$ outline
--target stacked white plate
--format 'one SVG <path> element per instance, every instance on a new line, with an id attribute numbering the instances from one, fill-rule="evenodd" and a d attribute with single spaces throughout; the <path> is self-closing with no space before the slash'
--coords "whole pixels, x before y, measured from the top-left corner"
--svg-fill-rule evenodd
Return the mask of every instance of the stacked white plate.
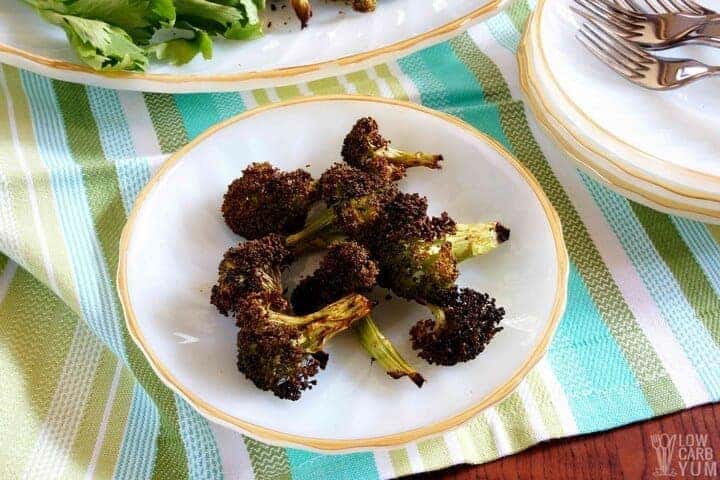
<path id="1" fill-rule="evenodd" d="M 720 134 L 720 82 L 716 79 L 705 80 L 678 90 L 660 92 L 643 89 L 625 80 L 588 52 L 574 36 L 583 21 L 569 9 L 573 0 L 538 0 L 538 4 L 526 31 L 518 53 L 521 83 L 535 115 L 551 136 L 580 166 L 624 196 L 659 210 L 712 223 L 720 223 Z M 709 63 L 720 65 L 720 51 L 697 47 L 687 47 L 671 54 L 675 56 L 700 56 Z"/>

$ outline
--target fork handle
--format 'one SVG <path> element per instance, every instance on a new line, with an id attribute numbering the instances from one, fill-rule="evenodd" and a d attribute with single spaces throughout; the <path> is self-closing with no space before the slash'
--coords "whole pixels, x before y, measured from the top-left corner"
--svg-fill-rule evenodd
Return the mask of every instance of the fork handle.
<path id="1" fill-rule="evenodd" d="M 698 40 L 702 40 L 702 44 L 709 40 L 709 44 L 714 45 L 720 45 L 720 17 L 714 15 L 713 18 L 706 23 L 696 29 L 690 34 L 690 38 Z"/>

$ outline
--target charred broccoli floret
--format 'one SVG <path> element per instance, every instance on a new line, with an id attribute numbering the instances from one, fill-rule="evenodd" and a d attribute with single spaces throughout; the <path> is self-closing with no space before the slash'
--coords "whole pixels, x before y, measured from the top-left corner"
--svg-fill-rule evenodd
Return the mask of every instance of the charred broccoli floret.
<path id="1" fill-rule="evenodd" d="M 270 235 L 261 239 L 245 242 L 229 249 L 225 254 L 220 264 L 217 284 L 212 288 L 211 301 L 223 315 L 227 315 L 237 309 L 237 303 L 244 297 L 252 293 L 264 293 L 282 298 L 283 290 L 281 282 L 281 273 L 292 260 L 292 254 L 285 245 L 283 238 L 278 235 Z"/>
<path id="2" fill-rule="evenodd" d="M 379 284 L 390 289 L 400 297 L 432 303 L 437 292 L 442 292 L 453 285 L 458 276 L 457 263 L 473 256 L 481 254 L 493 249 L 508 238 L 509 231 L 497 223 L 458 225 L 445 213 L 433 219 L 427 215 L 427 200 L 419 195 L 400 193 L 386 206 L 378 220 L 365 233 L 363 241 L 370 249 L 381 268 Z"/>
<path id="3" fill-rule="evenodd" d="M 377 5 L 377 0 L 352 0 L 352 6 L 354 10 L 361 12 L 371 12 L 375 10 Z"/>
<path id="4" fill-rule="evenodd" d="M 458 263 L 475 256 L 484 254 L 496 248 L 508 238 L 509 230 L 495 222 L 475 224 L 460 224 L 456 226 L 456 231 L 431 241 L 419 239 L 407 241 L 387 249 L 381 258 L 382 272 L 379 284 L 391 289 L 399 296 L 412 300 L 433 301 L 438 292 L 445 290 L 454 284 L 459 274 Z"/>
<path id="5" fill-rule="evenodd" d="M 357 320 L 366 316 L 372 310 L 372 303 L 361 295 L 349 295 L 312 314 L 301 316 L 294 316 L 287 313 L 289 309 L 285 299 L 256 293 L 242 298 L 236 313 L 238 332 L 237 340 L 238 354 L 237 365 L 240 371 L 260 389 L 271 391 L 277 396 L 284 399 L 298 400 L 303 390 L 310 388 L 317 383 L 312 377 L 327 365 L 328 356 L 323 350 L 327 341 L 350 326 Z"/>
<path id="6" fill-rule="evenodd" d="M 315 183 L 310 174 L 301 169 L 290 172 L 284 172 L 266 163 L 254 163 L 245 169 L 242 176 L 231 183 L 225 195 L 221 210 L 227 224 L 233 232 L 250 240 L 261 238 L 272 233 L 289 234 L 299 229 L 303 226 L 308 212 L 314 200 Z"/>
<path id="7" fill-rule="evenodd" d="M 458 263 L 474 256 L 486 253 L 501 243 L 497 235 L 483 235 L 495 231 L 495 223 L 473 225 L 460 225 L 460 232 L 470 232 L 447 235 L 433 241 L 411 241 L 388 249 L 381 260 L 382 270 L 380 284 L 393 290 L 397 295 L 407 299 L 432 301 L 437 292 L 454 284 L 459 274 Z"/>
<path id="8" fill-rule="evenodd" d="M 340 235 L 346 235 L 351 238 L 355 238 L 368 228 L 381 214 L 386 205 L 397 195 L 397 186 L 377 176 L 345 164 L 335 164 L 320 177 L 317 184 L 317 194 L 328 206 L 308 219 L 303 230 L 287 237 L 287 244 L 292 247 L 308 245 L 320 238 L 336 238 Z"/>
<path id="9" fill-rule="evenodd" d="M 391 147 L 390 142 L 380 134 L 378 124 L 373 118 L 366 117 L 358 120 L 344 140 L 341 154 L 345 162 L 352 166 L 378 175 L 391 181 L 401 179 L 405 174 L 406 168 L 411 167 L 422 166 L 435 169 L 440 168 L 440 163 L 443 159 L 442 155 L 430 154 L 419 152 L 408 152 Z M 362 3 L 375 3 L 373 2 L 358 2 Z"/>
<path id="10" fill-rule="evenodd" d="M 342 242 L 331 245 L 317 269 L 312 275 L 305 278 L 296 286 L 291 295 L 291 303 L 295 312 L 302 315 L 319 309 L 335 301 L 345 295 L 353 293 L 365 294 L 371 291 L 375 285 L 379 270 L 376 263 L 371 259 L 368 251 L 355 242 Z"/>
<path id="11" fill-rule="evenodd" d="M 301 26 L 303 29 L 307 27 L 309 20 L 313 15 L 312 8 L 310 0 L 291 0 L 292 6 L 298 18 L 301 22 Z"/>
<path id="12" fill-rule="evenodd" d="M 312 276 L 303 279 L 290 296 L 295 313 L 303 314 L 317 310 L 341 297 L 353 293 L 367 293 L 374 287 L 379 270 L 366 249 L 354 242 L 345 242 L 332 245 Z M 391 377 L 397 379 L 407 375 L 419 388 L 424 384 L 424 379 L 401 355 L 391 341 L 384 336 L 375 323 L 370 314 L 354 324 L 354 328 L 363 347 L 381 366 Z"/>
<path id="13" fill-rule="evenodd" d="M 494 335 L 503 328 L 498 326 L 505 314 L 504 309 L 496 306 L 495 300 L 487 295 L 465 288 L 460 290 L 454 288 L 445 291 L 443 297 L 438 305 L 429 305 L 435 318 L 423 320 L 414 325 L 410 332 L 413 348 L 419 351 L 418 355 L 432 364 L 450 366 L 476 358 L 485 348 Z"/>

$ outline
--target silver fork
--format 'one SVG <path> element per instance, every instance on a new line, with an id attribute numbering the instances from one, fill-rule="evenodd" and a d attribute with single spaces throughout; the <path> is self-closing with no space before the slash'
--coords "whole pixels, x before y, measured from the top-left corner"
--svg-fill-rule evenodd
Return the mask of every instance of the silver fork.
<path id="1" fill-rule="evenodd" d="M 702 15 L 682 13 L 647 13 L 635 8 L 627 8 L 609 0 L 576 0 L 571 9 L 582 16 L 602 23 L 611 28 L 619 35 L 628 40 L 648 48 L 657 49 L 671 48 L 681 42 L 701 43 L 720 47 L 720 15 L 716 14 Z M 633 0 L 624 0 L 627 5 L 637 4 Z M 668 2 L 671 0 L 656 0 Z"/>
<path id="2" fill-rule="evenodd" d="M 683 13 L 699 15 L 710 15 L 718 13 L 706 8 L 692 0 L 614 0 L 614 3 L 629 9 L 634 10 L 639 12 L 644 11 L 652 13 Z"/>
<path id="3" fill-rule="evenodd" d="M 578 30 L 578 38 L 583 45 L 607 65 L 629 81 L 646 88 L 657 90 L 667 90 L 677 88 L 707 77 L 720 74 L 720 67 L 713 67 L 691 59 L 672 59 L 653 56 L 637 45 L 618 36 L 611 30 L 595 20 L 589 20 Z"/>
<path id="4" fill-rule="evenodd" d="M 684 13 L 692 15 L 716 15 L 718 12 L 705 7 L 692 0 L 610 0 L 610 1 L 635 11 L 645 11 L 651 13 Z M 715 32 L 707 30 L 703 27 L 697 33 L 707 37 L 712 37 Z M 642 5 L 638 3 L 642 1 Z"/>

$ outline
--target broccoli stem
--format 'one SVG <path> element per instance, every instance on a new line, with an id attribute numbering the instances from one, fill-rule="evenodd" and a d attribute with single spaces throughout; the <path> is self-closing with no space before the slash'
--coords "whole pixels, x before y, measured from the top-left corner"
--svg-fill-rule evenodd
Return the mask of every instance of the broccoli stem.
<path id="1" fill-rule="evenodd" d="M 273 322 L 282 323 L 298 327 L 303 327 L 303 332 L 301 343 L 306 350 L 312 353 L 321 351 L 326 342 L 358 320 L 369 314 L 372 308 L 372 303 L 365 296 L 354 294 L 345 297 L 331 304 L 316 312 L 303 316 L 295 316 L 273 311 L 268 311 L 268 319 Z"/>
<path id="2" fill-rule="evenodd" d="M 510 231 L 497 221 L 471 224 L 457 224 L 455 234 L 445 236 L 434 242 L 432 248 L 434 252 L 439 250 L 442 245 L 447 242 L 451 243 L 454 255 L 459 263 L 473 257 L 486 254 L 498 247 L 509 238 Z M 320 225 L 310 227 L 318 234 L 313 238 L 309 239 L 306 237 L 312 237 L 311 232 L 304 233 L 308 228 L 297 234 L 298 238 L 291 241 L 288 236 L 288 244 L 300 243 L 301 237 L 307 244 L 319 249 L 326 248 L 334 242 L 344 241 L 346 237 L 341 233 L 334 231 L 321 232 L 323 229 L 332 223 L 324 226 Z M 432 257 L 427 263 L 432 264 Z M 330 212 L 322 212 L 325 214 Z"/>
<path id="3" fill-rule="evenodd" d="M 286 242 L 287 246 L 293 248 L 297 254 L 315 248 L 324 248 L 337 241 L 345 238 L 339 225 L 338 215 L 333 207 L 325 207 L 308 220 L 302 230 L 287 237 Z M 354 216 L 358 223 L 364 224 L 375 218 L 379 213 L 370 195 L 349 200 L 345 204 L 345 214 Z"/>
<path id="4" fill-rule="evenodd" d="M 395 379 L 407 376 L 420 388 L 424 384 L 425 380 L 422 375 L 407 362 L 388 338 L 384 336 L 375 323 L 371 315 L 367 315 L 359 321 L 354 324 L 354 329 L 361 344 L 368 354 L 378 362 L 388 375 Z"/>
<path id="5" fill-rule="evenodd" d="M 302 250 L 312 245 L 321 246 L 324 244 L 316 245 L 323 238 L 325 233 L 333 237 L 332 232 L 325 232 L 334 227 L 337 217 L 332 208 L 324 208 L 307 222 L 303 230 L 291 235 L 286 238 L 286 243 L 289 247 L 293 247 L 297 250 Z"/>
<path id="6" fill-rule="evenodd" d="M 426 304 L 427 307 L 431 312 L 435 319 L 435 330 L 438 330 L 444 326 L 446 322 L 446 318 L 445 311 L 441 307 L 431 304 Z"/>
<path id="7" fill-rule="evenodd" d="M 490 252 L 509 238 L 509 230 L 497 222 L 486 222 L 488 223 L 464 224 L 457 225 L 455 234 L 446 236 L 443 240 L 451 243 L 454 255 L 459 263 L 470 258 Z"/>
<path id="8" fill-rule="evenodd" d="M 362 317 L 370 310 L 372 306 L 371 302 L 361 295 L 357 294 L 353 294 L 345 297 L 333 303 L 328 305 L 322 309 L 307 315 L 301 316 L 296 316 L 273 311 L 269 312 L 270 320 L 294 326 L 305 326 L 311 324 L 331 323 L 349 321 L 354 321 Z"/>
<path id="9" fill-rule="evenodd" d="M 489 253 L 509 238 L 509 230 L 497 222 L 485 222 L 487 223 L 464 224 L 456 224 L 456 233 L 439 238 L 430 244 L 430 255 L 423 263 L 423 269 L 428 270 L 435 267 L 435 262 L 441 258 L 440 252 L 443 245 L 447 243 L 451 244 L 454 257 L 458 263 L 473 257 Z"/>
<path id="10" fill-rule="evenodd" d="M 429 154 L 421 152 L 410 152 L 395 148 L 388 145 L 388 146 L 379 149 L 374 152 L 375 157 L 383 158 L 392 164 L 408 167 L 426 167 L 432 169 L 437 169 L 441 168 L 440 163 L 443 159 L 442 155 L 433 154 Z"/>

